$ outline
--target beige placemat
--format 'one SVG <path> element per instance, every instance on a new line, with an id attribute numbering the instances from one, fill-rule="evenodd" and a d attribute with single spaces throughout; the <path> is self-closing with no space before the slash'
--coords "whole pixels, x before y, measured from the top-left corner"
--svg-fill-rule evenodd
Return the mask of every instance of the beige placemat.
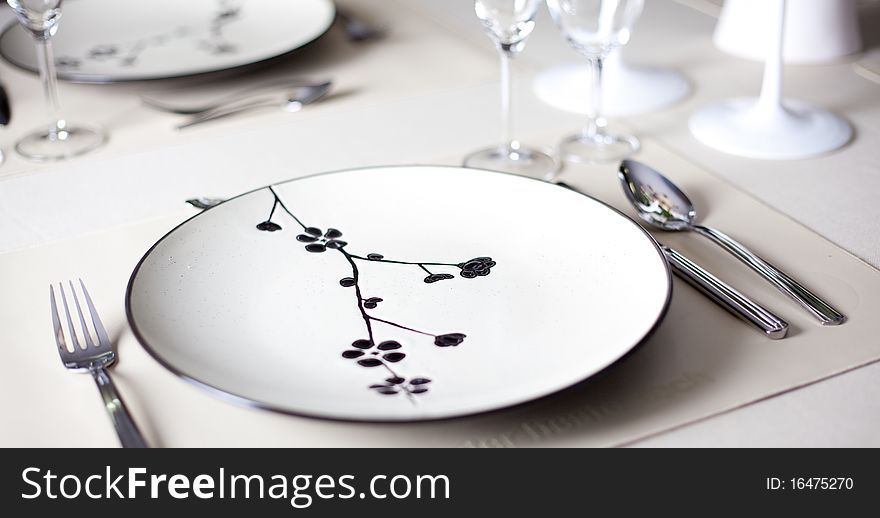
<path id="1" fill-rule="evenodd" d="M 865 53 L 860 59 L 853 63 L 853 67 L 857 74 L 867 79 L 880 84 L 880 49 L 874 49 Z"/>
<path id="2" fill-rule="evenodd" d="M 46 109 L 39 78 L 0 59 L 0 77 L 13 103 L 14 115 L 0 136 L 0 145 L 7 153 L 7 161 L 0 170 L 0 181 L 36 171 L 57 169 L 73 163 L 90 162 L 196 142 L 210 136 L 228 134 L 229 124 L 206 124 L 180 132 L 174 128 L 186 118 L 150 109 L 141 102 L 141 95 L 178 105 L 202 104 L 235 92 L 277 80 L 281 77 L 333 81 L 334 87 L 326 98 L 297 113 L 268 110 L 232 120 L 240 127 L 269 125 L 274 121 L 318 119 L 361 107 L 482 84 L 497 77 L 497 59 L 490 44 L 481 49 L 461 39 L 456 32 L 437 30 L 434 21 L 407 5 L 410 0 L 384 0 L 378 3 L 359 0 L 334 0 L 338 5 L 369 23 L 389 27 L 386 36 L 376 42 L 356 43 L 349 41 L 338 22 L 319 41 L 286 55 L 254 66 L 220 73 L 156 81 L 138 81 L 104 85 L 61 82 L 60 92 L 65 118 L 103 127 L 110 137 L 105 146 L 83 157 L 63 163 L 37 163 L 26 160 L 11 151 L 11 142 L 44 123 Z M 12 12 L 0 11 L 0 27 L 13 22 Z M 479 33 L 479 24 L 474 20 L 473 28 Z"/>
<path id="3" fill-rule="evenodd" d="M 672 307 L 656 334 L 629 358 L 580 386 L 544 400 L 492 414 L 443 422 L 403 425 L 382 425 L 327 422 L 244 408 L 222 401 L 179 379 L 154 362 L 137 343 L 126 326 L 122 301 L 129 273 L 144 251 L 170 227 L 192 213 L 183 211 L 173 217 L 117 229 L 61 243 L 0 255 L 0 281 L 6 294 L 0 319 L 4 352 L 11 368 L 0 379 L 0 444 L 7 446 L 115 446 L 115 437 L 89 378 L 64 372 L 55 351 L 48 317 L 47 282 L 82 276 L 87 282 L 110 332 L 118 341 L 121 360 L 115 371 L 118 384 L 153 445 L 170 446 L 604 446 L 623 444 L 839 373 L 880 358 L 876 318 L 880 305 L 880 273 L 832 244 L 653 142 L 646 142 L 639 158 L 665 171 L 693 196 L 705 221 L 741 239 L 829 299 L 850 316 L 847 325 L 823 329 L 780 294 L 734 260 L 694 235 L 661 235 L 661 240 L 677 247 L 791 321 L 790 338 L 772 342 L 740 322 L 676 279 Z M 563 180 L 624 209 L 613 166 L 593 168 L 569 168 Z M 536 240 L 561 240 L 551 233 Z"/>

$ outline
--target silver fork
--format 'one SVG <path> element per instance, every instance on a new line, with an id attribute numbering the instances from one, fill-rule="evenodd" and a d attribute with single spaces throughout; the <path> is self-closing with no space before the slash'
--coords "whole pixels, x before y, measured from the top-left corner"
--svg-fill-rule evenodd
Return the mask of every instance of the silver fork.
<path id="1" fill-rule="evenodd" d="M 181 115 L 194 115 L 227 107 L 254 97 L 259 97 L 271 94 L 275 91 L 294 91 L 299 88 L 320 86 L 330 82 L 326 80 L 318 81 L 297 78 L 285 77 L 279 79 L 268 81 L 254 86 L 250 86 L 237 90 L 208 103 L 189 106 L 181 106 L 165 102 L 142 95 L 141 99 L 144 104 L 158 110 Z"/>
<path id="2" fill-rule="evenodd" d="M 287 92 L 282 96 L 276 95 L 271 97 L 255 98 L 246 102 L 235 103 L 219 108 L 201 112 L 191 117 L 189 121 L 177 126 L 178 131 L 192 126 L 257 109 L 279 107 L 291 111 L 297 111 L 306 105 L 316 102 L 326 95 L 332 86 L 332 82 L 328 81 L 323 83 L 297 87 Z"/>
<path id="3" fill-rule="evenodd" d="M 72 281 L 68 281 L 80 324 L 80 330 L 85 342 L 85 347 L 81 347 L 73 321 L 63 283 L 58 284 L 68 329 L 69 344 L 63 329 L 56 301 L 55 289 L 50 285 L 51 314 L 54 334 L 61 359 L 66 368 L 79 372 L 88 372 L 93 376 L 123 447 L 130 448 L 146 448 L 147 444 L 142 436 L 111 379 L 107 368 L 116 362 L 116 354 L 101 321 L 83 281 L 79 281 L 90 316 L 97 342 L 92 339 L 92 330 L 86 321 L 77 292 Z"/>

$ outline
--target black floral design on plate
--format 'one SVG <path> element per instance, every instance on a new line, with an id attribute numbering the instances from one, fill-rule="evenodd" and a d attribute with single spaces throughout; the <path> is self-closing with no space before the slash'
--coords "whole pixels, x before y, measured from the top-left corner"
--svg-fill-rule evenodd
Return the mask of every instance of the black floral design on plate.
<path id="1" fill-rule="evenodd" d="M 479 276 L 486 276 L 490 274 L 491 270 L 497 263 L 490 257 L 477 257 L 459 265 L 461 269 L 460 276 L 466 278 L 475 278 Z"/>
<path id="2" fill-rule="evenodd" d="M 63 70 L 75 70 L 80 68 L 82 64 L 82 60 L 78 58 L 74 57 L 66 56 L 60 56 L 55 59 L 56 67 Z"/>
<path id="3" fill-rule="evenodd" d="M 375 309 L 378 305 L 379 303 L 383 301 L 383 299 L 378 297 L 371 297 L 364 300 L 364 307 L 367 309 Z"/>
<path id="4" fill-rule="evenodd" d="M 466 335 L 461 333 L 450 333 L 446 334 L 435 336 L 435 345 L 439 347 L 452 347 L 460 345 L 466 337 Z"/>
<path id="5" fill-rule="evenodd" d="M 328 249 L 340 249 L 348 244 L 344 241 L 337 239 L 342 236 L 342 232 L 333 228 L 329 228 L 326 232 L 322 232 L 319 228 L 313 227 L 306 227 L 303 232 L 295 237 L 300 242 L 306 243 L 305 247 L 307 251 L 315 253 L 320 253 L 324 252 Z"/>
<path id="6" fill-rule="evenodd" d="M 262 231 L 274 232 L 277 231 L 282 230 L 282 228 L 279 224 L 269 221 L 265 221 L 258 224 L 256 228 Z"/>
<path id="7" fill-rule="evenodd" d="M 406 394 L 412 401 L 412 396 L 426 393 L 432 380 L 425 377 L 406 378 L 395 371 L 408 356 L 400 339 L 393 335 L 377 341 L 378 330 L 373 328 L 375 324 L 382 324 L 400 331 L 433 338 L 435 346 L 443 348 L 456 347 L 464 342 L 466 335 L 460 332 L 434 333 L 409 327 L 373 314 L 367 311 L 377 309 L 384 299 L 377 296 L 365 297 L 361 290 L 359 261 L 416 267 L 428 275 L 421 280 L 428 284 L 455 279 L 454 275 L 446 271 L 430 271 L 441 269 L 457 269 L 463 279 L 488 276 L 496 263 L 491 257 L 479 257 L 458 263 L 405 261 L 388 259 L 383 255 L 375 252 L 362 256 L 348 251 L 348 243 L 342 240 L 343 233 L 335 228 L 329 228 L 325 231 L 318 227 L 306 225 L 286 206 L 273 187 L 268 188 L 273 197 L 273 203 L 267 219 L 255 225 L 258 230 L 268 232 L 278 232 L 284 228 L 274 219 L 279 208 L 302 230 L 294 239 L 304 244 L 307 251 L 314 253 L 337 251 L 349 265 L 350 274 L 337 281 L 343 288 L 354 288 L 357 308 L 364 323 L 367 337 L 354 340 L 349 347 L 340 352 L 342 358 L 368 369 L 384 369 L 390 376 L 383 382 L 368 387 L 382 395 Z"/>
<path id="8" fill-rule="evenodd" d="M 377 393 L 385 395 L 397 395 L 402 394 L 411 395 L 427 393 L 429 389 L 427 385 L 431 383 L 431 379 L 421 377 L 412 378 L 408 380 L 404 378 L 395 376 L 386 379 L 383 383 L 370 385 L 369 388 L 375 390 Z"/>
<path id="9" fill-rule="evenodd" d="M 397 363 L 405 358 L 406 354 L 398 351 L 402 346 L 399 342 L 392 340 L 385 341 L 376 345 L 369 339 L 361 339 L 353 341 L 352 345 L 353 349 L 348 349 L 342 352 L 343 358 L 357 360 L 358 364 L 364 367 L 376 367 L 384 365 L 388 363 Z"/>
<path id="10" fill-rule="evenodd" d="M 433 283 L 438 281 L 445 280 L 454 279 L 454 275 L 446 273 L 442 273 L 438 274 L 431 274 L 424 278 L 424 283 Z"/>
<path id="11" fill-rule="evenodd" d="M 198 26 L 179 26 L 171 28 L 166 32 L 119 44 L 98 44 L 86 51 L 82 57 L 63 56 L 56 59 L 56 66 L 63 70 L 75 70 L 80 68 L 83 60 L 98 62 L 114 62 L 121 67 L 134 67 L 145 51 L 166 45 L 172 40 L 184 40 L 189 38 L 193 39 L 193 47 L 209 54 L 217 55 L 238 53 L 238 46 L 228 41 L 225 34 L 227 26 L 241 19 L 244 5 L 248 0 L 215 0 L 215 11 L 206 25 Z"/>
<path id="12" fill-rule="evenodd" d="M 89 58 L 97 61 L 101 61 L 109 59 L 118 54 L 119 50 L 117 46 L 113 45 L 99 45 L 92 48 L 89 52 L 88 56 Z"/>

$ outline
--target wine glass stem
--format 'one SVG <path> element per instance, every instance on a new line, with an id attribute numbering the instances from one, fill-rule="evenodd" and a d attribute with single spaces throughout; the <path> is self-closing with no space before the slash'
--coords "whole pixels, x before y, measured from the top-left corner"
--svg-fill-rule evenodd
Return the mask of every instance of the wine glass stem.
<path id="1" fill-rule="evenodd" d="M 513 82 L 511 61 L 515 53 L 508 47 L 499 45 L 501 85 L 501 115 L 504 134 L 503 135 L 503 144 L 508 151 L 516 149 L 519 146 L 513 138 L 513 119 L 512 114 Z"/>
<path id="2" fill-rule="evenodd" d="M 587 123 L 584 129 L 583 133 L 586 138 L 593 139 L 597 137 L 600 133 L 601 121 L 602 81 L 602 76 L 604 61 L 603 57 L 588 57 L 590 72 L 590 100 L 587 115 Z"/>
<path id="3" fill-rule="evenodd" d="M 58 96 L 58 87 L 53 50 L 50 37 L 39 37 L 37 40 L 37 50 L 40 74 L 51 120 L 49 127 L 49 138 L 55 141 L 59 136 L 59 132 L 63 131 L 65 127 L 65 121 L 60 118 L 60 104 Z"/>

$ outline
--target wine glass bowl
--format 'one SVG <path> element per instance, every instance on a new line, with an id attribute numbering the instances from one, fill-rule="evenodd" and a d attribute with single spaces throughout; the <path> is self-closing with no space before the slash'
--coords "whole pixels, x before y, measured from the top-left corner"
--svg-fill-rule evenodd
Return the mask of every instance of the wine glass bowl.
<path id="1" fill-rule="evenodd" d="M 7 0 L 7 2 L 14 12 L 17 18 L 24 28 L 33 34 L 40 37 L 53 36 L 57 28 L 57 24 L 61 14 L 61 4 L 62 0 Z"/>
<path id="2" fill-rule="evenodd" d="M 512 109 L 513 85 L 510 62 L 524 47 L 527 39 L 535 27 L 535 16 L 541 0 L 475 0 L 474 5 L 475 12 L 490 39 L 496 44 L 500 56 L 501 74 L 501 111 L 504 129 L 503 142 L 499 145 L 477 151 L 464 158 L 464 165 L 468 167 L 495 170 L 539 178 L 549 178 L 558 168 L 558 163 L 555 158 L 539 150 L 525 146 L 513 137 Z"/>
<path id="3" fill-rule="evenodd" d="M 612 50 L 627 43 L 630 39 L 632 27 L 642 11 L 644 0 L 546 0 L 551 16 L 565 39 L 573 49 L 587 59 L 590 65 L 591 77 L 590 106 L 587 123 L 580 133 L 565 138 L 559 145 L 559 151 L 564 160 L 571 162 L 605 162 L 618 160 L 634 153 L 640 146 L 638 139 L 630 135 L 609 133 L 605 131 L 606 120 L 600 115 L 602 75 L 604 60 Z"/>
<path id="4" fill-rule="evenodd" d="M 586 57 L 599 56 L 606 57 L 614 48 L 627 44 L 631 35 L 631 29 L 642 10 L 642 1 L 629 1 L 625 0 L 613 2 L 599 0 L 585 1 L 563 0 L 547 0 L 551 15 L 568 43 L 578 52 Z M 617 4 L 617 7 L 608 7 L 612 4 Z"/>
<path id="5" fill-rule="evenodd" d="M 52 38 L 56 32 L 61 14 L 62 0 L 7 0 L 21 25 L 33 36 L 37 49 L 40 72 L 47 103 L 52 121 L 48 126 L 24 137 L 16 143 L 15 148 L 18 153 L 26 158 L 37 161 L 60 160 L 80 155 L 101 146 L 106 140 L 104 133 L 99 130 L 70 124 L 59 115 L 60 107 L 54 58 L 52 47 Z"/>
<path id="6" fill-rule="evenodd" d="M 510 8 L 511 0 L 475 0 L 475 12 L 478 18 L 482 23 L 486 31 L 497 44 L 503 46 L 519 46 L 516 51 L 522 50 L 524 43 L 535 27 L 535 14 L 540 0 L 517 0 L 523 6 Z"/>

